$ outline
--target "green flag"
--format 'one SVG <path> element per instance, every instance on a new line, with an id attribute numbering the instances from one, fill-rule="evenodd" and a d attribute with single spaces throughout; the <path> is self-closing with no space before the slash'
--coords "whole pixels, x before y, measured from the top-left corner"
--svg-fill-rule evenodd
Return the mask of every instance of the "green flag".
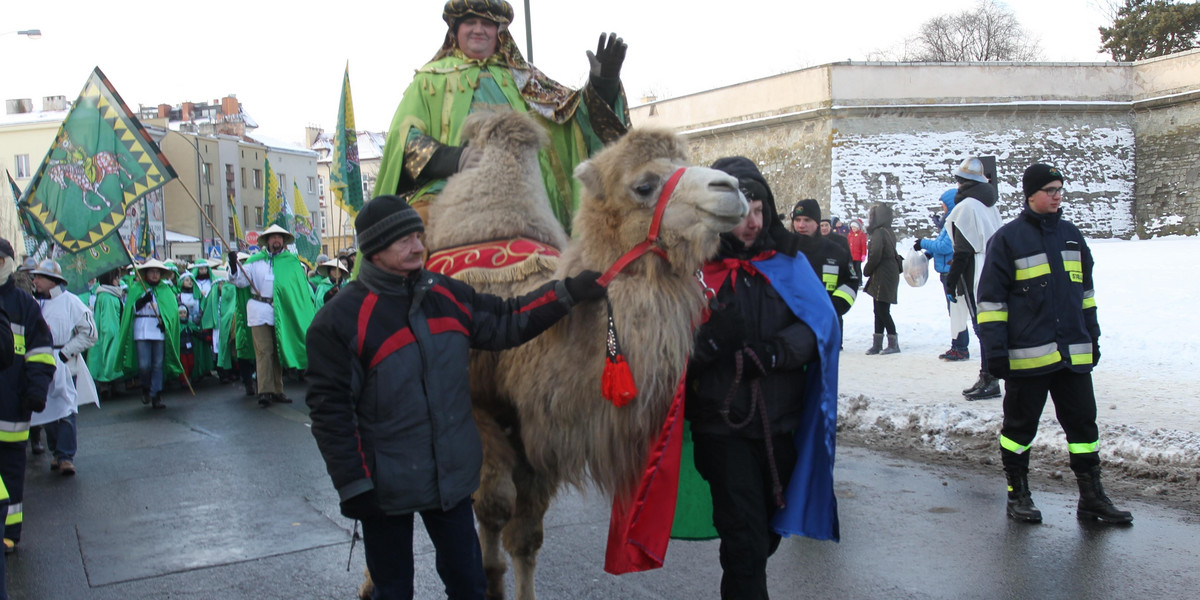
<path id="1" fill-rule="evenodd" d="M 289 228 L 282 192 L 279 185 L 278 179 L 270 165 L 269 160 L 264 159 L 265 165 L 264 170 L 266 181 L 264 188 L 264 202 L 263 206 L 264 220 L 264 229 L 274 224 L 278 224 L 285 229 Z"/>
<path id="2" fill-rule="evenodd" d="M 352 218 L 357 215 L 363 204 L 363 190 L 349 78 L 347 64 L 343 81 L 332 161 L 330 168 L 330 189 L 333 193 L 336 204 L 349 214 Z"/>
<path id="3" fill-rule="evenodd" d="M 30 184 L 25 203 L 33 217 L 65 251 L 73 253 L 84 250 L 103 241 L 123 223 L 128 207 L 145 194 L 160 187 L 176 177 L 174 170 L 100 70 L 96 68 L 58 131 L 55 141 Z"/>
<path id="4" fill-rule="evenodd" d="M 296 183 L 293 183 L 293 225 L 292 232 L 295 238 L 295 242 L 298 258 L 312 270 L 317 266 L 317 258 L 320 253 L 320 239 L 314 229 L 308 209 Z"/>
<path id="5" fill-rule="evenodd" d="M 65 252 L 58 259 L 68 280 L 68 289 L 74 292 L 85 288 L 88 279 L 130 261 L 118 229 L 125 220 L 127 209 L 142 196 L 161 187 L 177 176 L 159 149 L 101 71 L 95 68 L 64 121 L 32 181 L 23 202 L 34 219 Z"/>
<path id="6" fill-rule="evenodd" d="M 25 242 L 26 254 L 30 256 L 46 255 L 52 246 L 49 236 L 34 222 L 27 209 L 22 206 L 20 201 L 23 194 L 11 174 L 6 169 L 6 173 L 13 197 L 21 228 L 21 232 Z"/>

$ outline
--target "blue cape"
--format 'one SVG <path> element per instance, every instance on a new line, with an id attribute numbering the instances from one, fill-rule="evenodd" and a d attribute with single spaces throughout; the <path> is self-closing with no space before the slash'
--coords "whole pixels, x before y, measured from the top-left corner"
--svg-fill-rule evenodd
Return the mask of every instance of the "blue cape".
<path id="1" fill-rule="evenodd" d="M 799 535 L 815 539 L 839 541 L 840 533 L 833 479 L 836 433 L 838 363 L 841 333 L 836 314 L 825 289 L 804 256 L 792 257 L 778 253 L 769 259 L 755 262 L 754 266 L 768 279 L 796 316 L 809 325 L 817 337 L 819 362 L 810 365 L 806 379 L 805 400 L 801 423 L 794 438 L 798 459 L 785 494 L 786 507 L 774 515 L 771 526 L 783 536 Z"/>

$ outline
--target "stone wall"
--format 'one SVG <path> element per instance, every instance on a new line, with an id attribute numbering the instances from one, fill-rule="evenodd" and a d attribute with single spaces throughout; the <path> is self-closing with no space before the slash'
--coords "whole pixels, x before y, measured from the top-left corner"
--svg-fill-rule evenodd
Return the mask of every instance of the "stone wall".
<path id="1" fill-rule="evenodd" d="M 633 124 L 673 127 L 688 138 L 696 164 L 708 164 L 719 156 L 744 155 L 756 161 L 772 185 L 782 213 L 800 198 L 817 197 L 824 210 L 842 218 L 863 218 L 875 201 L 893 202 L 900 237 L 933 233 L 932 215 L 940 211 L 939 195 L 954 184 L 949 171 L 969 154 L 992 155 L 997 160 L 1001 209 L 1006 219 L 1016 216 L 1023 204 L 1020 180 L 1025 167 L 1037 161 L 1058 165 L 1067 177 L 1066 215 L 1092 238 L 1200 233 L 1200 54 L 1199 50 L 1135 63 L 836 63 L 632 108 Z"/>

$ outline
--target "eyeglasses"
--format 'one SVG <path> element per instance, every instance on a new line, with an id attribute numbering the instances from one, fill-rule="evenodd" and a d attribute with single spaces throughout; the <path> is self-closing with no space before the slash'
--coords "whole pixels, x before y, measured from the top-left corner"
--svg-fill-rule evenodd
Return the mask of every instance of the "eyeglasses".
<path id="1" fill-rule="evenodd" d="M 1052 197 L 1059 196 L 1061 197 L 1064 193 L 1064 189 L 1063 186 L 1055 186 L 1042 188 L 1039 191 L 1043 192 Z"/>

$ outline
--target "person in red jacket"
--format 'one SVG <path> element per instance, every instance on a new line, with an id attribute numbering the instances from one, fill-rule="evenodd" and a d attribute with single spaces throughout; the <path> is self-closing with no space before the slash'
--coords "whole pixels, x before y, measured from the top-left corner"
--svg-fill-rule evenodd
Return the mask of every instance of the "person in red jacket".
<path id="1" fill-rule="evenodd" d="M 865 259 L 867 252 L 867 237 L 864 231 L 861 219 L 855 219 L 850 226 L 850 231 L 847 237 L 850 249 L 852 265 L 861 279 L 862 275 L 862 263 Z"/>

